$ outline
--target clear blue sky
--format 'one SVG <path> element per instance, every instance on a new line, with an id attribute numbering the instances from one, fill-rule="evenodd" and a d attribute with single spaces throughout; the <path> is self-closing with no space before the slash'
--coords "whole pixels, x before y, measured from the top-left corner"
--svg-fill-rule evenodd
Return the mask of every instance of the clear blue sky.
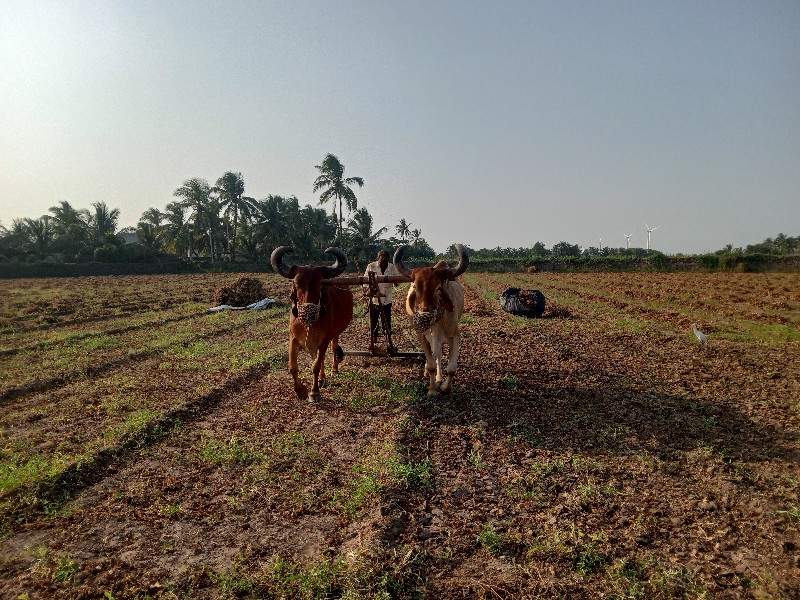
<path id="1" fill-rule="evenodd" d="M 800 1 L 787 1 L 387 2 L 221 2 L 79 1 L 49 2 L 5 0 L 0 25 L 0 222 L 9 226 L 13 217 L 38 217 L 62 199 L 80 208 L 101 200 L 121 210 L 121 226 L 133 225 L 148 206 L 163 209 L 186 178 L 201 177 L 212 183 L 227 170 L 242 171 L 248 196 L 296 195 L 303 204 L 317 204 L 312 189 L 316 166 L 329 151 L 366 182 L 357 195 L 382 227 L 406 217 L 439 252 L 456 240 L 474 247 L 551 245 L 563 240 L 583 246 L 624 245 L 623 233 L 632 233 L 631 246 L 645 246 L 644 222 L 662 227 L 653 234 L 653 247 L 668 252 L 697 252 L 758 242 L 779 232 L 800 236 Z"/>

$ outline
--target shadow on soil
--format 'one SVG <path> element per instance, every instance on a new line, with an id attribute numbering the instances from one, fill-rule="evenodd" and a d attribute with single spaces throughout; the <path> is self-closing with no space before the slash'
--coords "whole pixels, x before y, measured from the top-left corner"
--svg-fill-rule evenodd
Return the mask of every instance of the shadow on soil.
<path id="1" fill-rule="evenodd" d="M 733 405 L 654 392 L 641 393 L 615 382 L 615 375 L 605 374 L 607 380 L 587 387 L 561 386 L 557 382 L 543 383 L 534 376 L 508 376 L 504 379 L 475 379 L 461 383 L 453 394 L 432 400 L 422 399 L 410 409 L 412 414 L 432 424 L 470 425 L 483 420 L 490 437 L 512 436 L 527 441 L 531 446 L 555 450 L 626 454 L 647 451 L 665 460 L 675 459 L 675 453 L 703 449 L 726 462 L 739 461 L 751 462 L 776 459 L 794 463 L 800 462 L 800 452 L 790 446 L 798 437 L 796 433 L 776 427 L 759 425 Z"/>

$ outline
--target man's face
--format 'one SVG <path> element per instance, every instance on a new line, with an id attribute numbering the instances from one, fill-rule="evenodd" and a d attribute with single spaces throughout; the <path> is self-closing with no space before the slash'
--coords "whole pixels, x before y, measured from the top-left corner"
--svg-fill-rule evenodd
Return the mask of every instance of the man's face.
<path id="1" fill-rule="evenodd" d="M 388 265 L 388 254 L 383 252 L 381 252 L 378 256 L 378 263 L 381 268 L 381 269 L 385 269 Z"/>

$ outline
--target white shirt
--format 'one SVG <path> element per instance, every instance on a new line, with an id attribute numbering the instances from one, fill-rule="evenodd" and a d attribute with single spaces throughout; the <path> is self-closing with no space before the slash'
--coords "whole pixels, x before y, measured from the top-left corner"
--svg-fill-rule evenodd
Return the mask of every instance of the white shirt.
<path id="1" fill-rule="evenodd" d="M 368 277 L 369 272 L 374 272 L 378 276 L 388 275 L 392 276 L 400 274 L 392 262 L 388 263 L 386 270 L 382 273 L 378 262 L 376 261 L 369 264 L 368 265 L 363 276 Z M 378 290 L 382 295 L 380 299 L 383 304 L 388 304 L 393 302 L 393 289 L 396 284 L 388 283 L 378 283 Z M 374 296 L 371 301 L 377 305 L 378 301 Z"/>

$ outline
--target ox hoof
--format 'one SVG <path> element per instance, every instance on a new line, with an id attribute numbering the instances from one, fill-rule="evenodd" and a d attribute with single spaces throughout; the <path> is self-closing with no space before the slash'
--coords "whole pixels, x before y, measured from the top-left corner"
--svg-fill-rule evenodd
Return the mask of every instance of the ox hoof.
<path id="1" fill-rule="evenodd" d="M 438 398 L 439 394 L 439 391 L 437 390 L 429 390 L 427 396 L 430 398 Z"/>
<path id="2" fill-rule="evenodd" d="M 319 403 L 321 396 L 319 393 L 315 394 L 312 393 L 308 398 L 309 402 L 314 404 Z"/>

